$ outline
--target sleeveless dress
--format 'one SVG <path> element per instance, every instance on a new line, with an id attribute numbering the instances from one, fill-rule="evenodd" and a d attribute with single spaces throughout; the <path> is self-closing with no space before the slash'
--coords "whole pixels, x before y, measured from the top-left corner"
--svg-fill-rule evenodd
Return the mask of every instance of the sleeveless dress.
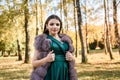
<path id="1" fill-rule="evenodd" d="M 68 63 L 65 58 L 65 53 L 68 49 L 69 45 L 68 47 L 68 43 L 64 42 L 61 42 L 54 38 L 50 35 L 48 35 L 48 38 L 52 40 L 50 41 L 52 41 L 50 45 L 51 45 L 51 50 L 53 50 L 55 54 L 55 61 L 53 61 L 48 69 L 47 73 L 44 80 L 69 80 L 68 67 Z"/>

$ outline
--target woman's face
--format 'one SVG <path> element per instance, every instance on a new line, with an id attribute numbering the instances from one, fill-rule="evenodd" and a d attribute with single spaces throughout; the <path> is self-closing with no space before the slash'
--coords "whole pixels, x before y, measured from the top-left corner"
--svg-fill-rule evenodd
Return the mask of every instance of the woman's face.
<path id="1" fill-rule="evenodd" d="M 50 35 L 55 36 L 57 33 L 58 35 L 58 33 L 60 29 L 60 24 L 59 20 L 55 19 L 51 19 L 48 23 L 47 25 L 46 23 L 46 27 L 48 30 Z"/>

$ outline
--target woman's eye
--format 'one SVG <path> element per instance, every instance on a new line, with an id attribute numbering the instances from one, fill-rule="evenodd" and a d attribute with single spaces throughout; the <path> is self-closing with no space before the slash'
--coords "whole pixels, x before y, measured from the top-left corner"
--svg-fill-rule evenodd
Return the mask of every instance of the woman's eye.
<path id="1" fill-rule="evenodd" d="M 56 26 L 60 26 L 60 24 L 58 23 L 56 23 Z"/>
<path id="2" fill-rule="evenodd" d="M 55 26 L 60 26 L 60 24 L 58 23 L 50 23 L 50 26 L 57 25 Z"/>
<path id="3" fill-rule="evenodd" d="M 53 26 L 54 24 L 55 23 L 50 23 L 50 26 Z"/>

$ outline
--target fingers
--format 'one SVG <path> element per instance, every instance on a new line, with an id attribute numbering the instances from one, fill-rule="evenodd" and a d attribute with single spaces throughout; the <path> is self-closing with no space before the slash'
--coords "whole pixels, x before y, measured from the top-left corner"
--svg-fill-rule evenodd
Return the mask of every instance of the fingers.
<path id="1" fill-rule="evenodd" d="M 48 62 L 53 62 L 55 59 L 55 54 L 53 53 L 53 49 L 52 52 L 51 50 L 47 56 Z"/>
<path id="2" fill-rule="evenodd" d="M 53 51 L 54 50 L 50 51 L 48 55 L 47 56 L 48 61 L 47 59 L 48 62 L 53 62 L 55 59 L 55 55 Z M 73 57 L 72 53 L 68 52 L 67 51 L 65 57 L 67 61 L 73 61 L 74 59 L 74 55 Z"/>
<path id="3" fill-rule="evenodd" d="M 50 54 L 54 53 L 53 52 L 53 50 L 48 53 Z"/>
<path id="4" fill-rule="evenodd" d="M 66 59 L 67 61 L 71 61 L 74 60 L 73 57 L 73 55 L 69 52 L 67 52 L 66 55 Z"/>
<path id="5" fill-rule="evenodd" d="M 53 52 L 51 55 L 51 61 L 54 61 L 55 59 L 55 54 Z"/>
<path id="6" fill-rule="evenodd" d="M 53 53 L 53 49 L 52 52 L 51 50 L 49 54 L 51 55 L 51 61 L 54 61 L 55 59 L 55 54 Z"/>

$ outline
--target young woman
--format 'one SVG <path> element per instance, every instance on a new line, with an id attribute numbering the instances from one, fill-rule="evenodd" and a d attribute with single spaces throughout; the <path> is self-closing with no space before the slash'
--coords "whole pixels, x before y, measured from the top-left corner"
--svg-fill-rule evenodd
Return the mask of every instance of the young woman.
<path id="1" fill-rule="evenodd" d="M 32 63 L 34 69 L 33 70 L 31 76 L 31 80 L 77 80 L 77 76 L 76 71 L 74 68 L 74 65 L 75 61 L 74 57 L 72 53 L 74 51 L 74 47 L 73 47 L 71 38 L 68 35 L 64 34 L 60 34 L 60 32 L 62 28 L 62 23 L 60 19 L 57 15 L 52 15 L 48 17 L 44 25 L 44 29 L 43 34 L 39 35 L 35 38 L 35 44 L 34 42 L 35 50 L 34 55 Z"/>

